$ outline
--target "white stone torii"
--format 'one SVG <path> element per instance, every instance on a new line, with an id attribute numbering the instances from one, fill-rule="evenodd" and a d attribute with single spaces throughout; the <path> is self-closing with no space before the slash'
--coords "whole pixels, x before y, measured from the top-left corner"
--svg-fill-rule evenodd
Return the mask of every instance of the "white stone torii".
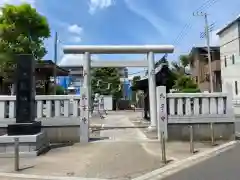
<path id="1" fill-rule="evenodd" d="M 90 104 L 90 98 L 89 98 L 91 91 L 90 76 L 90 72 L 91 64 L 95 67 L 125 67 L 148 67 L 148 73 L 149 93 L 151 125 L 150 128 L 156 128 L 157 122 L 157 114 L 156 91 L 155 67 L 154 53 L 173 53 L 174 46 L 170 45 L 81 45 L 75 46 L 71 45 L 69 46 L 64 46 L 63 48 L 64 54 L 84 54 L 84 60 L 83 64 L 84 74 L 84 87 L 86 91 L 86 95 L 88 100 L 88 104 Z M 91 54 L 147 54 L 147 63 L 143 62 L 143 60 L 137 61 L 126 61 L 106 62 L 108 61 L 100 62 L 102 61 L 95 62 L 91 62 Z M 87 121 L 88 123 L 89 116 L 88 114 Z"/>

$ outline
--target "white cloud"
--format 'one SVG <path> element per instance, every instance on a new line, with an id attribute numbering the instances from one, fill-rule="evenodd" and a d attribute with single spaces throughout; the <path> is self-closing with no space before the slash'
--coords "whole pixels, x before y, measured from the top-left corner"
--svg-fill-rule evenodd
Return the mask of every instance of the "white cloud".
<path id="1" fill-rule="evenodd" d="M 90 14 L 94 14 L 98 9 L 104 9 L 109 7 L 113 5 L 114 4 L 114 0 L 89 0 L 89 12 Z"/>
<path id="2" fill-rule="evenodd" d="M 125 0 L 126 6 L 133 12 L 137 15 L 149 22 L 149 24 L 155 28 L 161 35 L 164 35 L 169 34 L 169 29 L 173 29 L 170 23 L 162 18 L 156 13 L 151 10 L 152 9 L 146 8 L 136 0 Z"/>
<path id="3" fill-rule="evenodd" d="M 84 29 L 76 24 L 72 24 L 74 25 L 70 25 L 68 28 L 68 31 L 71 33 L 78 34 L 76 35 L 81 35 L 83 31 L 83 30 Z"/>
<path id="4" fill-rule="evenodd" d="M 70 41 L 75 42 L 73 43 L 78 43 L 82 41 L 82 38 L 83 28 L 77 25 L 78 24 L 72 24 L 74 25 L 70 25 L 68 28 L 68 31 L 73 34 L 75 34 L 70 37 Z"/>
<path id="5" fill-rule="evenodd" d="M 69 39 L 73 42 L 78 43 L 82 41 L 82 38 L 78 36 L 73 36 Z"/>

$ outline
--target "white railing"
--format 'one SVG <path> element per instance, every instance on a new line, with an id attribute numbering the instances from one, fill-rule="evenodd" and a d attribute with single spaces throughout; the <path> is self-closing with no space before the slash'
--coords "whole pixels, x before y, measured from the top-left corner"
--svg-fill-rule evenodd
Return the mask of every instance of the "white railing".
<path id="1" fill-rule="evenodd" d="M 74 119 L 79 118 L 81 114 L 80 111 L 82 106 L 81 105 L 81 96 L 79 95 L 38 95 L 35 97 L 36 101 L 36 115 L 35 113 L 36 120 L 40 120 L 43 121 L 47 119 L 49 120 L 58 119 L 70 119 L 68 118 Z M 0 123 L 7 120 L 11 120 L 15 121 L 16 113 L 16 96 L 0 96 Z"/>
<path id="2" fill-rule="evenodd" d="M 235 122 L 234 113 L 234 109 L 232 95 L 231 93 L 171 93 L 166 93 L 166 87 L 157 87 L 157 109 L 159 126 L 160 130 L 164 131 L 167 138 L 167 130 L 169 124 L 187 124 L 216 123 L 231 123 Z"/>
<path id="3" fill-rule="evenodd" d="M 168 123 L 208 123 L 213 121 L 216 122 L 231 122 L 234 120 L 231 118 L 233 114 L 233 108 L 232 101 L 228 99 L 228 94 L 220 93 L 168 93 L 167 96 L 168 105 L 167 109 L 168 117 Z"/>

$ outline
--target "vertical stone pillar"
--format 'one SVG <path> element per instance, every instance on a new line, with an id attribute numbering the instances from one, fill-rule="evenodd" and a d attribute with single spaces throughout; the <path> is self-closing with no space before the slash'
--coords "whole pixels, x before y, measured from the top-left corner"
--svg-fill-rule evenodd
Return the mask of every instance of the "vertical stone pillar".
<path id="1" fill-rule="evenodd" d="M 149 94 L 149 100 L 150 116 L 151 124 L 149 128 L 150 129 L 156 129 L 157 121 L 157 109 L 156 92 L 156 86 L 155 71 L 155 67 L 154 54 L 153 52 L 149 52 L 147 57 L 148 61 L 148 76 Z"/>
<path id="2" fill-rule="evenodd" d="M 90 80 L 90 54 L 89 52 L 85 52 L 84 55 L 83 71 L 84 77 L 84 81 L 81 95 L 82 97 L 81 101 L 83 102 L 81 104 L 82 106 L 80 130 L 80 143 L 87 143 L 89 140 L 89 120 L 90 114 L 91 92 L 90 85 L 91 87 Z"/>

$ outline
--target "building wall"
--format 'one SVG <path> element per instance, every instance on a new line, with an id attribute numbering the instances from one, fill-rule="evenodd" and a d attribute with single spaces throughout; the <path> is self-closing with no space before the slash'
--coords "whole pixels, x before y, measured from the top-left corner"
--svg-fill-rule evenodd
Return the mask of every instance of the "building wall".
<path id="1" fill-rule="evenodd" d="M 240 72 L 239 74 L 240 68 L 240 57 L 239 59 L 240 51 L 240 38 L 239 40 L 240 34 L 240 23 L 236 21 L 236 23 L 232 25 L 219 35 L 220 42 L 221 62 L 222 87 L 224 93 L 225 91 L 226 93 L 226 84 L 228 83 L 232 85 L 233 89 L 233 95 L 235 96 L 239 95 L 240 91 Z"/>
<path id="2" fill-rule="evenodd" d="M 202 92 L 206 91 L 210 91 L 210 83 L 208 75 L 209 75 L 209 70 L 207 54 L 207 52 L 205 56 L 202 54 L 204 53 L 199 50 L 193 54 L 193 62 L 190 67 L 191 69 L 191 73 L 192 77 L 196 80 L 196 84 L 197 83 L 199 88 Z M 219 73 L 221 69 L 220 66 L 220 62 L 219 51 L 215 51 L 211 53 L 212 64 L 212 68 L 213 84 L 214 92 L 220 92 L 221 90 L 221 78 L 220 73 Z"/>

